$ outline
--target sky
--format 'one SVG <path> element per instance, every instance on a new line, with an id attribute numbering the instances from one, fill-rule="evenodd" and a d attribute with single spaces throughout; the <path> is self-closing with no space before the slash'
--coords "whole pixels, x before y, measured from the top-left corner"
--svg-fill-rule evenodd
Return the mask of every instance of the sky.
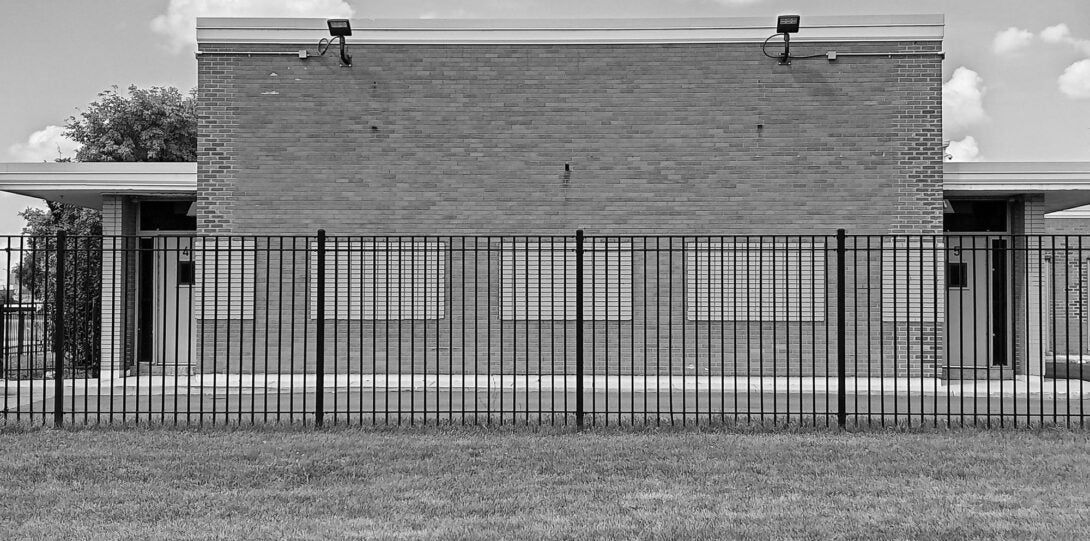
<path id="1" fill-rule="evenodd" d="M 63 123 L 111 86 L 174 86 L 186 91 L 196 86 L 194 16 L 290 16 L 384 18 L 598 18 L 758 16 L 773 19 L 778 14 L 802 14 L 803 33 L 808 15 L 941 13 L 946 16 L 943 75 L 944 139 L 950 141 L 947 153 L 958 161 L 1090 161 L 1090 0 L 457 0 L 0 0 L 0 126 L 0 162 L 41 162 L 75 154 L 75 144 L 63 138 Z M 20 233 L 23 223 L 16 213 L 41 201 L 0 192 L 0 235 Z"/>

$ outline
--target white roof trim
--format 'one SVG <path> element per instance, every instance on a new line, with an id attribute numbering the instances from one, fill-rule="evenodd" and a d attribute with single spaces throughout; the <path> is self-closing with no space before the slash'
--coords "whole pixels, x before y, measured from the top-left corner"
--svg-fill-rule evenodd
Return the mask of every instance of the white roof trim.
<path id="1" fill-rule="evenodd" d="M 1046 218 L 1051 219 L 1090 219 L 1090 205 L 1051 213 L 1046 215 Z"/>
<path id="2" fill-rule="evenodd" d="M 775 33 L 775 16 L 734 18 L 576 19 L 355 19 L 351 21 L 353 34 L 347 41 L 353 44 L 523 44 L 758 43 Z M 941 41 L 943 37 L 944 15 L 843 16 L 803 16 L 800 32 L 792 36 L 792 42 Z M 329 36 L 325 18 L 197 18 L 196 32 L 198 44 L 316 44 L 319 39 Z"/>
<path id="3" fill-rule="evenodd" d="M 990 191 L 994 190 L 1036 192 L 1063 190 L 1083 190 L 1090 189 L 1090 162 L 944 162 L 944 190 L 971 191 Z"/>
<path id="4" fill-rule="evenodd" d="M 134 194 L 138 193 L 196 195 L 196 162 L 157 163 L 100 162 L 96 163 L 0 163 L 0 190 L 32 197 L 68 202 L 89 207 L 100 207 L 103 194 Z"/>
<path id="5" fill-rule="evenodd" d="M 944 162 L 944 193 L 949 196 L 1007 196 L 1027 194 L 1044 195 L 1044 212 L 1062 211 L 1090 203 L 1090 162 Z"/>

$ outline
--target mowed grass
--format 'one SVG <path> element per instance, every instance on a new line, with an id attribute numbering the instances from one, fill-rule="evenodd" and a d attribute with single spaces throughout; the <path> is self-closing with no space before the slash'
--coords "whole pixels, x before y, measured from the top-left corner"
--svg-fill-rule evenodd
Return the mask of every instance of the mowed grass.
<path id="1" fill-rule="evenodd" d="M 152 429 L 54 431 L 46 429 L 0 433 L 0 538 L 600 538 L 853 537 L 868 538 L 998 537 L 1079 538 L 1090 532 L 1090 433 L 1073 431 L 834 432 L 558 431 L 431 429 L 406 430 L 334 430 L 270 429 L 187 431 Z"/>

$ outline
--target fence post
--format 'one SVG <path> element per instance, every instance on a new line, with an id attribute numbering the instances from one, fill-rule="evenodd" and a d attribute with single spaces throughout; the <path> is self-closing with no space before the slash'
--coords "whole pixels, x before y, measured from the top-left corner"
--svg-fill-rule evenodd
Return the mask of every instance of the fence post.
<path id="1" fill-rule="evenodd" d="M 323 426 L 324 410 L 324 365 L 325 343 L 325 294 L 326 290 L 325 283 L 326 233 L 324 229 L 319 229 L 317 235 L 316 288 L 316 369 L 315 427 L 319 428 Z"/>
<path id="2" fill-rule="evenodd" d="M 837 235 L 837 345 L 837 386 L 838 390 L 837 407 L 837 414 L 838 426 L 843 429 L 846 425 L 846 340 L 845 336 L 846 318 L 845 302 L 846 296 L 845 272 L 846 262 L 846 231 L 838 228 Z"/>
<path id="3" fill-rule="evenodd" d="M 55 298 L 54 329 L 54 353 L 55 357 L 54 370 L 54 427 L 59 428 L 63 426 L 63 382 L 65 331 L 64 319 L 65 303 L 65 265 L 66 235 L 65 231 L 59 231 L 56 238 L 56 270 L 55 277 L 56 281 L 54 294 Z"/>
<path id="4" fill-rule="evenodd" d="M 584 263 L 584 233 L 581 229 L 576 231 L 575 243 L 576 265 L 576 290 L 575 294 L 576 314 L 576 425 L 581 428 L 584 423 L 584 384 L 583 380 L 584 366 L 584 336 L 583 331 L 584 309 L 583 299 L 584 293 L 584 277 L 583 273 Z"/>

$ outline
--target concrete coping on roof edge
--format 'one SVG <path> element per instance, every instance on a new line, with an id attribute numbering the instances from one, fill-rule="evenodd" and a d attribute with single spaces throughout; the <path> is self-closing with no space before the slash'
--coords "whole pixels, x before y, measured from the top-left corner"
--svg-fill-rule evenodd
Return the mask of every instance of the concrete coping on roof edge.
<path id="1" fill-rule="evenodd" d="M 579 44 L 654 43 L 759 43 L 775 33 L 776 17 L 710 18 L 532 19 L 351 19 L 353 35 L 347 39 L 350 43 L 373 44 L 444 44 L 535 43 Z M 800 32 L 792 36 L 792 42 L 942 41 L 944 29 L 944 15 L 940 14 L 904 15 L 803 16 Z M 198 44 L 312 44 L 329 35 L 325 18 L 211 18 L 197 18 L 196 31 Z"/>

